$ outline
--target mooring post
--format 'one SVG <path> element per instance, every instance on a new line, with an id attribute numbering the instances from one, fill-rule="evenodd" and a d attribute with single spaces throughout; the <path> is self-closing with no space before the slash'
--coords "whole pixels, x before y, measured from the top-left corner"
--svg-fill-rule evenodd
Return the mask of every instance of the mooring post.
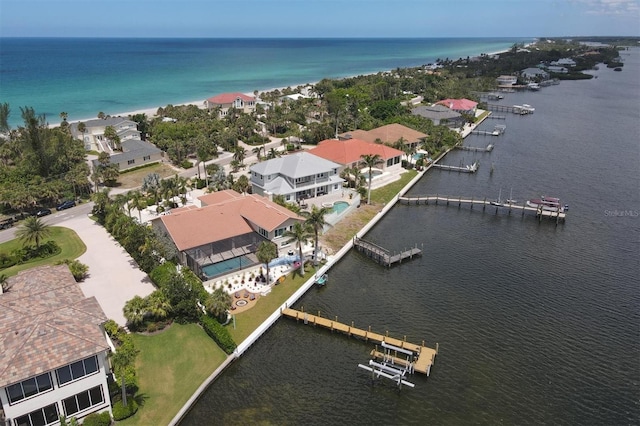
<path id="1" fill-rule="evenodd" d="M 471 210 L 473 210 L 474 204 L 474 198 L 472 195 L 471 204 Z"/>
<path id="2" fill-rule="evenodd" d="M 436 201 L 435 203 L 437 206 L 438 202 L 439 194 L 436 194 Z"/>
<path id="3" fill-rule="evenodd" d="M 484 198 L 483 207 L 483 212 L 485 211 L 486 207 L 486 197 Z"/>

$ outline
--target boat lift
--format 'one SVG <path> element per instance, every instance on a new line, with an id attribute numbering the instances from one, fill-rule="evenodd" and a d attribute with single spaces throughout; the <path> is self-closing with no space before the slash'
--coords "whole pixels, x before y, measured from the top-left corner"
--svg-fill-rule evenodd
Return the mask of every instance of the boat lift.
<path id="1" fill-rule="evenodd" d="M 405 375 L 414 373 L 414 365 L 416 353 L 406 349 L 389 344 L 383 341 L 381 344 L 385 353 L 381 353 L 376 350 L 372 351 L 373 356 L 379 359 L 381 358 L 383 362 L 377 362 L 373 360 L 369 360 L 369 365 L 358 364 L 358 367 L 371 372 L 373 379 L 383 377 L 395 381 L 399 389 L 403 384 L 412 388 L 416 385 L 405 380 Z M 399 354 L 406 355 L 405 359 L 398 357 Z"/>
<path id="2" fill-rule="evenodd" d="M 398 387 L 401 388 L 403 384 L 412 388 L 416 385 L 403 379 L 408 370 L 403 369 L 398 369 L 390 366 L 384 363 L 380 363 L 370 360 L 368 365 L 358 364 L 358 367 L 366 370 L 372 372 L 372 379 L 383 377 L 395 381 Z"/>

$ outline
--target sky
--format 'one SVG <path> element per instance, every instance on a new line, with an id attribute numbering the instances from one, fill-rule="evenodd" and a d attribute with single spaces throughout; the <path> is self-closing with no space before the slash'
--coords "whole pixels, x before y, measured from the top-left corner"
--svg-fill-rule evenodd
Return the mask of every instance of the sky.
<path id="1" fill-rule="evenodd" d="M 231 37 L 504 37 L 607 36 L 640 36 L 640 0 L 161 0 L 0 0 L 0 37 Z"/>

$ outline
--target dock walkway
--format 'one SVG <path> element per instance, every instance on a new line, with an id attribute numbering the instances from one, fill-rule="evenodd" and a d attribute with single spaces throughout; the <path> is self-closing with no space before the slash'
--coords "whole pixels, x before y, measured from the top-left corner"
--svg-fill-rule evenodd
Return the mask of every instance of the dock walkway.
<path id="1" fill-rule="evenodd" d="M 354 327 L 353 323 L 350 325 L 338 322 L 336 317 L 335 321 L 330 319 L 285 307 L 281 312 L 283 316 L 293 318 L 297 321 L 301 320 L 306 324 L 310 324 L 328 329 L 341 332 L 350 336 L 356 337 L 379 344 L 386 343 L 413 352 L 417 357 L 413 365 L 413 370 L 423 374 L 429 375 L 431 367 L 435 361 L 435 357 L 438 352 L 439 346 L 437 343 L 435 349 L 424 346 L 424 342 L 420 345 L 407 342 L 405 338 L 402 340 L 388 336 L 388 331 L 385 335 L 377 333 L 371 331 L 371 327 L 367 330 Z M 375 356 L 376 350 L 371 353 Z"/>
<path id="2" fill-rule="evenodd" d="M 543 210 L 541 207 L 537 208 L 521 205 L 509 203 L 498 203 L 494 201 L 489 201 L 486 197 L 478 199 L 474 198 L 453 197 L 442 195 L 429 195 L 427 196 L 403 197 L 399 197 L 399 202 L 409 205 L 413 204 L 418 205 L 422 204 L 427 205 L 433 201 L 436 205 L 440 202 L 444 202 L 447 206 L 452 203 L 457 204 L 460 208 L 463 204 L 470 205 L 472 210 L 474 205 L 480 205 L 485 210 L 487 206 L 491 206 L 496 207 L 496 213 L 500 209 L 507 209 L 510 215 L 512 210 L 521 211 L 523 217 L 527 211 L 535 213 L 536 217 L 540 218 L 545 217 L 556 220 L 557 222 L 566 220 L 566 212 Z"/>
<path id="3" fill-rule="evenodd" d="M 415 256 L 421 255 L 422 251 L 416 247 L 398 253 L 391 254 L 390 251 L 380 246 L 368 241 L 355 237 L 354 236 L 353 246 L 359 251 L 365 254 L 380 264 L 389 267 L 396 263 L 400 263 L 404 260 L 411 259 Z"/>

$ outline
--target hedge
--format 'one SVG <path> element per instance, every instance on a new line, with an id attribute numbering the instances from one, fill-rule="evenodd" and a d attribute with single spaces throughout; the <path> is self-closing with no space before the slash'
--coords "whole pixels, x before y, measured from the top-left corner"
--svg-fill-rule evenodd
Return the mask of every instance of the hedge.
<path id="1" fill-rule="evenodd" d="M 205 331 L 225 353 L 230 354 L 235 350 L 237 346 L 227 329 L 220 324 L 217 320 L 207 315 L 202 315 L 200 318 L 200 323 Z"/>
<path id="2" fill-rule="evenodd" d="M 156 267 L 149 273 L 149 277 L 158 288 L 163 288 L 167 282 L 168 284 L 170 277 L 171 279 L 172 273 L 176 273 L 176 266 L 171 262 L 166 262 Z"/>
<path id="3" fill-rule="evenodd" d="M 112 408 L 113 418 L 117 421 L 125 419 L 131 416 L 136 413 L 138 409 L 138 405 L 133 398 L 128 398 L 128 405 L 126 406 L 123 405 L 122 401 L 118 401 L 113 404 Z"/>
<path id="4" fill-rule="evenodd" d="M 82 426 L 107 426 L 111 425 L 111 418 L 108 412 L 104 412 L 100 413 L 94 413 L 90 414 L 83 419 Z"/>

